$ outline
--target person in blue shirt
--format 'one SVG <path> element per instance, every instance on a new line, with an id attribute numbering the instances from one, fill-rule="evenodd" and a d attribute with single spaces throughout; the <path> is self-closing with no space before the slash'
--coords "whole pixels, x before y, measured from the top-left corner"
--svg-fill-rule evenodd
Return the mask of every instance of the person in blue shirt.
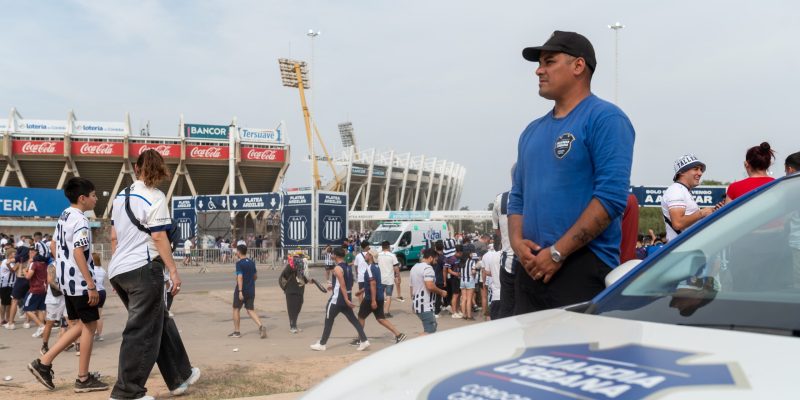
<path id="1" fill-rule="evenodd" d="M 376 261 L 377 256 L 377 252 L 371 250 L 366 253 L 366 260 L 369 266 L 365 273 L 365 280 L 363 289 L 364 295 L 363 300 L 360 304 L 358 315 L 359 322 L 364 328 L 366 319 L 370 314 L 374 315 L 377 321 L 394 335 L 396 344 L 406 339 L 406 335 L 397 331 L 393 324 L 386 319 L 384 312 L 384 306 L 385 296 L 383 286 L 381 282 L 380 269 Z"/>
<path id="2" fill-rule="evenodd" d="M 589 40 L 578 33 L 555 31 L 543 46 L 526 48 L 522 51 L 524 59 L 539 63 L 536 73 L 539 81 L 539 95 L 555 103 L 551 111 L 529 124 L 519 138 L 517 163 L 508 205 L 509 236 L 521 273 L 517 273 L 515 315 L 587 301 L 604 289 L 604 277 L 619 261 L 619 247 L 621 239 L 621 220 L 628 194 L 635 132 L 627 116 L 616 106 L 595 96 L 591 91 L 591 79 L 596 67 L 595 53 Z"/>
<path id="3" fill-rule="evenodd" d="M 236 263 L 236 286 L 234 290 L 233 301 L 233 315 L 234 331 L 227 336 L 234 338 L 241 338 L 240 327 L 240 312 L 243 305 L 248 314 L 258 327 L 260 336 L 262 339 L 267 337 L 267 331 L 265 326 L 261 322 L 258 315 L 254 310 L 255 287 L 255 283 L 257 276 L 256 266 L 253 260 L 247 257 L 247 247 L 239 244 L 236 248 L 236 255 L 238 259 Z"/>

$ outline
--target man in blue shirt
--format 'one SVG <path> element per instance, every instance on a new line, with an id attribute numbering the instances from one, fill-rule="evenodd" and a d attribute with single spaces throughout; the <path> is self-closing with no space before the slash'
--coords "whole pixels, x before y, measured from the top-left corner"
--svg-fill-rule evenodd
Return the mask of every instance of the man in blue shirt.
<path id="1" fill-rule="evenodd" d="M 254 310 L 255 287 L 255 283 L 257 276 L 256 266 L 253 260 L 247 257 L 247 247 L 239 244 L 236 248 L 236 253 L 238 260 L 236 264 L 236 285 L 233 297 L 233 313 L 234 331 L 227 336 L 234 338 L 241 338 L 240 329 L 240 311 L 243 305 L 247 313 L 259 328 L 259 334 L 262 339 L 267 337 L 266 327 L 263 326 L 258 315 Z"/>
<path id="2" fill-rule="evenodd" d="M 523 58 L 538 63 L 539 95 L 555 102 L 553 110 L 529 125 L 519 138 L 517 165 L 509 198 L 509 236 L 522 273 L 517 273 L 515 315 L 589 300 L 604 289 L 604 276 L 619 263 L 619 248 L 621 237 L 620 219 L 626 205 L 635 133 L 629 119 L 618 107 L 591 94 L 590 83 L 597 63 L 591 43 L 582 35 L 572 32 L 555 31 L 543 46 L 523 49 Z"/>

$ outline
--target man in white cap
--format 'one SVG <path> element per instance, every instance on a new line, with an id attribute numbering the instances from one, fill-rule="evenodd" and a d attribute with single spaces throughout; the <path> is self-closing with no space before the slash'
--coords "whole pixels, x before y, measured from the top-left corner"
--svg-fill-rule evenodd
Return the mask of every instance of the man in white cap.
<path id="1" fill-rule="evenodd" d="M 680 233 L 701 219 L 711 214 L 714 209 L 709 207 L 701 209 L 695 201 L 691 193 L 691 189 L 697 187 L 706 168 L 705 164 L 692 154 L 686 154 L 674 161 L 674 169 L 673 184 L 667 188 L 662 197 L 661 206 L 666 228 L 667 240 L 671 241 Z"/>

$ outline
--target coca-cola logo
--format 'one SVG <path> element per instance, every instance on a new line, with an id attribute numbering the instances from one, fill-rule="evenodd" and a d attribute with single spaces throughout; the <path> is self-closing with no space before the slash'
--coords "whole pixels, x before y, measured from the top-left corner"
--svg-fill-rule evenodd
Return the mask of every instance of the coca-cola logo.
<path id="1" fill-rule="evenodd" d="M 29 154 L 56 154 L 57 149 L 55 142 L 41 142 L 37 143 L 33 142 L 26 142 L 21 146 L 22 153 Z"/>
<path id="2" fill-rule="evenodd" d="M 195 158 L 204 158 L 213 159 L 222 158 L 221 147 L 207 147 L 203 148 L 199 147 L 195 147 L 190 150 L 190 157 Z"/>
<path id="3" fill-rule="evenodd" d="M 139 155 L 148 150 L 154 150 L 159 153 L 163 157 L 171 157 L 171 154 L 173 146 L 161 144 L 162 145 L 151 146 L 146 144 L 139 147 L 138 154 Z"/>
<path id="4" fill-rule="evenodd" d="M 79 154 L 84 155 L 114 155 L 114 147 L 112 143 L 85 143 L 80 146 L 79 150 Z"/>
<path id="5" fill-rule="evenodd" d="M 247 151 L 246 155 L 246 159 L 251 160 L 273 161 L 277 161 L 277 150 L 269 149 L 258 149 L 254 148 Z"/>

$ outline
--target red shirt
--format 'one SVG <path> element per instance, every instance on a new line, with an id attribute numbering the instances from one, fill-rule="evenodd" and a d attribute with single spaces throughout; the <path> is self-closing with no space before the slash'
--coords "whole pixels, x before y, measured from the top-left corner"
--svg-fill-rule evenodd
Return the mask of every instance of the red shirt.
<path id="1" fill-rule="evenodd" d="M 774 180 L 774 178 L 770 177 L 750 177 L 730 184 L 727 190 L 727 195 L 731 200 L 735 200 L 748 192 Z"/>
<path id="2" fill-rule="evenodd" d="M 39 261 L 31 262 L 31 268 L 34 272 L 30 280 L 29 279 L 30 287 L 29 291 L 33 294 L 46 294 L 47 276 L 47 264 Z"/>
<path id="3" fill-rule="evenodd" d="M 625 263 L 625 262 L 636 258 L 636 245 L 638 237 L 638 225 L 639 215 L 638 202 L 635 195 L 629 194 L 627 201 L 626 207 L 623 214 L 622 221 L 622 237 L 620 247 L 620 263 Z"/>

